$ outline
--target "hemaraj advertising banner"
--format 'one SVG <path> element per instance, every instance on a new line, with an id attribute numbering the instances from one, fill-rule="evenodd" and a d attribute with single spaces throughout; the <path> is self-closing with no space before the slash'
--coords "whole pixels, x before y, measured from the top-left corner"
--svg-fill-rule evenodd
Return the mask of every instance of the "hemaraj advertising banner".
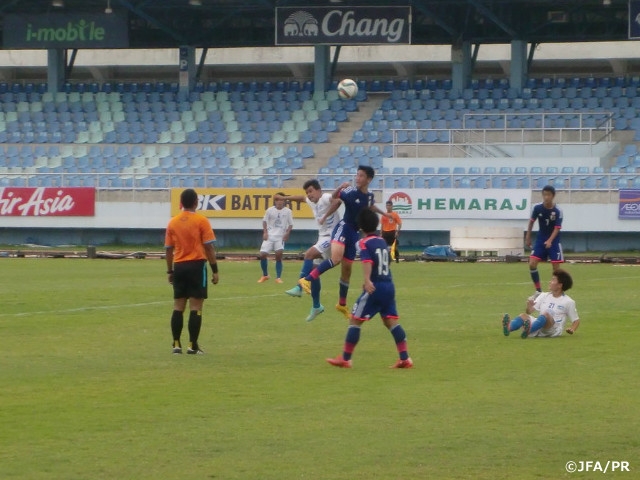
<path id="1" fill-rule="evenodd" d="M 458 219 L 484 219 L 488 220 L 501 219 L 529 219 L 531 208 L 531 191 L 518 189 L 383 189 L 383 199 L 393 201 L 393 208 L 402 218 L 423 219 L 435 218 Z"/>
<path id="2" fill-rule="evenodd" d="M 300 6 L 298 7 L 276 7 L 276 45 L 354 45 L 377 44 L 411 44 L 411 6 L 330 6 L 322 7 Z"/>
<path id="3" fill-rule="evenodd" d="M 129 48 L 127 17 L 117 14 L 62 14 L 28 15 L 6 14 L 3 20 L 3 49 L 26 49 L 81 48 L 86 49 Z"/>
<path id="4" fill-rule="evenodd" d="M 619 219 L 640 219 L 640 190 L 636 189 L 631 189 L 627 190 L 619 190 Z"/>
<path id="5" fill-rule="evenodd" d="M 3 187 L 0 191 L 0 217 L 5 216 L 53 217 L 58 216 L 95 216 L 95 189 L 87 187 L 53 188 L 41 187 L 33 188 Z"/>

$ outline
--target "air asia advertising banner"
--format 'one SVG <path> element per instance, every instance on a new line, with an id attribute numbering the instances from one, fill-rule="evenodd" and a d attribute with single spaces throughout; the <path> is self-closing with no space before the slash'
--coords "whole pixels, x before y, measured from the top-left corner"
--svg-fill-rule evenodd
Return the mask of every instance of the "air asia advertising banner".
<path id="1" fill-rule="evenodd" d="M 393 209 L 403 218 L 423 219 L 436 218 L 442 218 L 453 219 L 457 218 L 476 219 L 528 219 L 531 208 L 531 190 L 507 189 L 407 189 L 398 190 L 384 189 L 383 194 L 384 201 L 391 200 L 394 204 Z"/>
<path id="2" fill-rule="evenodd" d="M 395 6 L 391 7 L 373 6 L 336 7 L 332 6 L 321 7 L 302 6 L 298 7 L 276 7 L 276 45 L 353 45 L 376 44 L 411 44 L 411 6 Z"/>
<path id="3" fill-rule="evenodd" d="M 245 189 L 223 188 L 197 188 L 198 202 L 197 211 L 206 217 L 229 218 L 262 218 L 267 208 L 273 206 L 273 195 L 279 192 L 289 195 L 301 195 L 305 193 L 299 188 L 287 188 L 279 189 L 269 188 Z M 306 202 L 290 202 L 288 205 L 292 211 L 294 218 L 313 218 L 313 213 Z M 184 189 L 171 189 L 171 216 L 177 215 L 180 211 L 180 195 Z"/>
<path id="4" fill-rule="evenodd" d="M 29 15 L 5 14 L 3 24 L 3 49 L 50 49 L 81 48 L 85 49 L 100 48 L 129 48 L 127 16 L 112 14 L 63 14 Z"/>
<path id="5" fill-rule="evenodd" d="M 95 216 L 95 189 L 82 187 L 64 188 L 48 188 L 44 187 L 34 188 L 21 188 L 5 187 L 0 189 L 0 216 L 38 216 L 42 217 L 65 216 Z"/>
<path id="6" fill-rule="evenodd" d="M 619 190 L 619 214 L 618 218 L 623 219 L 640 219 L 640 190 Z"/>

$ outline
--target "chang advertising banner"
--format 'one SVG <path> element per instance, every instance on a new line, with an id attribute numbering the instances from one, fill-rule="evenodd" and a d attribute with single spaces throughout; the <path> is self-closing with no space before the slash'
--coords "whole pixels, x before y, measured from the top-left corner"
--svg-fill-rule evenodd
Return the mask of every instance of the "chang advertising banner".
<path id="1" fill-rule="evenodd" d="M 619 212 L 618 219 L 640 219 L 640 190 L 619 190 Z"/>
<path id="2" fill-rule="evenodd" d="M 0 189 L 0 216 L 37 216 L 41 217 L 80 216 L 95 216 L 95 189 L 86 187 L 54 188 L 39 187 L 35 188 L 21 188 L 5 187 Z"/>
<path id="3" fill-rule="evenodd" d="M 501 219 L 528 219 L 531 208 L 531 190 L 509 189 L 405 189 L 400 190 L 384 189 L 383 194 L 384 201 L 391 200 L 394 205 L 393 209 L 403 218 L 422 219 L 436 218 L 457 219 L 482 219 L 486 220 Z"/>
<path id="4" fill-rule="evenodd" d="M 629 39 L 640 39 L 640 0 L 629 0 L 629 14 L 628 19 L 629 23 L 628 30 L 628 35 Z"/>
<path id="5" fill-rule="evenodd" d="M 197 211 L 207 217 L 218 218 L 263 218 L 266 209 L 273 205 L 273 195 L 279 192 L 289 195 L 301 195 L 305 193 L 299 188 L 284 188 L 280 189 L 272 188 L 245 189 L 223 188 L 195 188 L 198 195 L 198 204 Z M 292 202 L 286 206 L 291 208 L 294 218 L 313 218 L 313 213 L 306 202 Z M 180 195 L 184 189 L 171 189 L 171 216 L 177 215 L 180 211 Z"/>
<path id="6" fill-rule="evenodd" d="M 411 6 L 300 6 L 298 7 L 276 7 L 276 45 L 353 45 L 376 44 L 411 44 Z"/>
<path id="7" fill-rule="evenodd" d="M 8 14 L 4 15 L 3 28 L 3 49 L 66 49 L 81 48 L 86 49 L 129 48 L 127 16 L 112 14 L 53 14 L 27 15 Z"/>

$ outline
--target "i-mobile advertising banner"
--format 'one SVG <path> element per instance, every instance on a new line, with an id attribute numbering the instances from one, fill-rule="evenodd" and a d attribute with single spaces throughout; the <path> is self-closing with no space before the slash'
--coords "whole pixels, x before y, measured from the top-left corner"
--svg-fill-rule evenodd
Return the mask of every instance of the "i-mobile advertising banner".
<path id="1" fill-rule="evenodd" d="M 10 14 L 4 15 L 3 28 L 3 49 L 28 49 L 81 48 L 86 49 L 129 48 L 127 16 L 112 14 L 52 14 L 42 15 L 24 15 Z"/>
<path id="2" fill-rule="evenodd" d="M 21 188 L 5 187 L 0 189 L 0 216 L 38 216 L 42 217 L 65 216 L 95 216 L 95 189 L 86 187 L 54 188 L 39 187 L 35 188 Z"/>
<path id="3" fill-rule="evenodd" d="M 411 44 L 411 6 L 405 6 L 327 6 L 323 7 L 310 6 L 276 7 L 276 45 L 322 45 L 407 44 Z"/>
<path id="4" fill-rule="evenodd" d="M 640 219 L 640 190 L 619 190 L 619 214 L 618 218 L 623 219 Z"/>
<path id="5" fill-rule="evenodd" d="M 393 209 L 403 218 L 423 219 L 434 218 L 461 219 L 528 219 L 531 208 L 531 190 L 507 189 L 409 189 L 398 190 L 384 189 L 383 194 L 384 201 L 391 200 L 394 205 Z"/>
<path id="6" fill-rule="evenodd" d="M 197 211 L 207 217 L 224 218 L 262 218 L 267 208 L 273 206 L 273 195 L 279 192 L 289 195 L 305 195 L 301 188 L 296 188 L 274 189 L 276 188 L 242 189 L 226 188 L 210 189 L 204 188 L 202 189 L 195 189 L 198 194 L 198 204 Z M 313 218 L 313 213 L 306 202 L 288 202 L 287 206 L 291 208 L 294 218 Z M 180 195 L 184 189 L 171 189 L 171 215 L 175 217 L 180 211 Z"/>

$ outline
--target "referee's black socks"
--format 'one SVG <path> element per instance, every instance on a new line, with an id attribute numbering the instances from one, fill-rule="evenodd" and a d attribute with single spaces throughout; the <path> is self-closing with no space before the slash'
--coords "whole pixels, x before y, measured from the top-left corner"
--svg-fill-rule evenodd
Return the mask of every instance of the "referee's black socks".
<path id="1" fill-rule="evenodd" d="M 188 327 L 190 338 L 190 342 L 195 350 L 198 348 L 198 339 L 200 332 L 202 321 L 202 311 L 192 310 L 190 313 L 188 323 Z"/>
<path id="2" fill-rule="evenodd" d="M 180 340 L 181 334 L 183 327 L 183 312 L 181 311 L 174 310 L 172 314 L 171 321 L 171 328 L 175 347 L 180 347 Z"/>

